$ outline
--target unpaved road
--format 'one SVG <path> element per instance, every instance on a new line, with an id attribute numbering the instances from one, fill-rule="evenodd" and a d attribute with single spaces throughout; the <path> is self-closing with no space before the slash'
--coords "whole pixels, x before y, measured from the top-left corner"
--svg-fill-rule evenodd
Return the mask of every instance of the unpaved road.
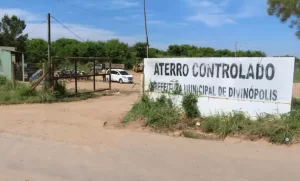
<path id="1" fill-rule="evenodd" d="M 216 141 L 194 140 L 182 138 L 176 138 L 143 132 L 139 132 L 120 129 L 112 129 L 103 128 L 103 123 L 107 121 L 107 127 L 112 128 L 115 123 L 116 125 L 138 97 L 137 93 L 107 96 L 79 102 L 52 104 L 26 105 L 0 106 L 0 181 L 60 181 L 64 180 L 73 181 L 154 181 L 158 180 L 165 181 L 199 181 L 281 181 L 285 180 L 292 181 L 298 181 L 300 177 L 300 155 L 298 146 L 290 148 L 254 143 L 236 143 L 231 141 L 221 142 Z"/>

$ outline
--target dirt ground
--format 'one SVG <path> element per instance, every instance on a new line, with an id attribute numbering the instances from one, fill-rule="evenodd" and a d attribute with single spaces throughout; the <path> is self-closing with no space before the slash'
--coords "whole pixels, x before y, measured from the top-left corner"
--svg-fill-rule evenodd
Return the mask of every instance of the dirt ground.
<path id="1" fill-rule="evenodd" d="M 47 139 L 61 140 L 70 141 L 78 143 L 92 143 L 97 141 L 103 130 L 104 122 L 107 129 L 117 127 L 124 116 L 131 108 L 140 95 L 140 74 L 133 73 L 135 78 L 134 84 L 126 84 L 112 83 L 112 89 L 120 90 L 112 95 L 82 101 L 66 103 L 20 105 L 0 106 L 1 123 L 0 124 L 0 132 L 10 133 L 41 137 Z M 93 86 L 92 82 L 80 81 L 78 84 L 79 89 L 89 89 Z M 97 86 L 107 86 L 109 83 L 97 82 Z M 73 88 L 75 82 L 69 82 L 67 85 L 68 88 Z"/>
<path id="2" fill-rule="evenodd" d="M 141 89 L 140 85 L 141 81 L 141 75 L 140 73 L 136 73 L 132 71 L 128 71 L 130 74 L 134 76 L 134 83 L 132 84 L 125 84 L 127 83 L 121 84 L 117 82 L 113 82 L 111 83 L 112 89 L 116 89 L 121 90 L 124 92 L 133 92 L 138 93 Z M 79 80 L 77 85 L 79 93 L 81 91 L 93 91 L 93 79 L 91 76 L 89 80 Z M 96 77 L 96 89 L 100 89 L 109 88 L 109 83 L 107 82 L 103 82 L 103 78 L 100 76 L 98 77 Z M 75 88 L 75 84 L 74 80 L 70 80 L 72 81 L 67 81 L 67 88 L 71 90 Z"/>
<path id="3" fill-rule="evenodd" d="M 173 181 L 188 180 L 243 181 L 266 181 L 299 180 L 300 174 L 298 170 L 300 166 L 299 146 L 287 147 L 258 143 L 252 143 L 230 139 L 223 142 L 178 138 L 124 129 L 116 129 L 124 115 L 128 112 L 140 95 L 139 74 L 135 74 L 135 84 L 123 84 L 113 83 L 111 88 L 121 90 L 114 95 L 100 97 L 83 101 L 67 103 L 20 105 L 0 106 L 0 181 L 18 181 L 22 180 L 35 181 L 76 181 L 89 180 L 94 181 L 98 180 L 109 181 L 113 180 L 132 181 L 150 181 L 156 180 Z M 93 85 L 88 82 L 80 82 L 79 86 L 85 89 Z M 99 86 L 108 84 L 97 82 Z M 70 82 L 67 87 L 73 88 Z"/>

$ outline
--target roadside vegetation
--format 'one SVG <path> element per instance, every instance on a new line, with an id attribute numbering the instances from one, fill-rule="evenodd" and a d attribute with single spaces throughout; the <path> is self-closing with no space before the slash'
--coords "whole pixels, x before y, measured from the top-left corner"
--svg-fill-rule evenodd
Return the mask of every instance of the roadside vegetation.
<path id="1" fill-rule="evenodd" d="M 0 104 L 11 104 L 34 103 L 45 103 L 64 102 L 68 102 L 88 99 L 91 98 L 98 96 L 94 94 L 77 94 L 77 95 L 67 92 L 67 91 L 63 82 L 61 82 L 54 87 L 54 92 L 52 93 L 42 90 L 35 90 L 31 91 L 31 86 L 23 83 L 21 82 L 17 82 L 13 86 L 12 82 L 5 77 L 0 76 Z"/>
<path id="2" fill-rule="evenodd" d="M 164 95 L 155 100 L 150 98 L 147 96 L 143 96 L 139 101 L 135 103 L 131 110 L 123 120 L 123 124 L 127 124 L 131 121 L 143 120 L 144 125 L 151 128 L 155 131 L 170 131 L 172 132 L 181 131 L 181 135 L 185 137 L 199 139 L 224 139 L 229 136 L 252 140 L 266 139 L 272 143 L 283 144 L 288 144 L 297 143 L 300 135 L 300 99 L 293 99 L 292 104 L 292 110 L 289 114 L 277 115 L 263 114 L 258 116 L 256 120 L 251 120 L 249 116 L 242 112 L 233 112 L 229 114 L 224 114 L 226 113 L 206 117 L 202 117 L 197 108 L 198 97 L 191 94 L 187 94 L 183 96 L 182 104 L 182 108 L 175 107 L 172 100 Z"/>
<path id="3" fill-rule="evenodd" d="M 299 67 L 300 64 L 298 63 L 295 64 L 294 77 L 294 83 L 300 83 L 300 65 Z"/>

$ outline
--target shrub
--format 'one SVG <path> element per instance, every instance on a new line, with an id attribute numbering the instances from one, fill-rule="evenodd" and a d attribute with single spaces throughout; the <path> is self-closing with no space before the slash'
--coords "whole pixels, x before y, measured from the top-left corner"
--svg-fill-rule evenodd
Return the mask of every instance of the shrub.
<path id="1" fill-rule="evenodd" d="M 148 97 L 150 96 L 143 96 L 139 101 L 134 104 L 131 110 L 123 120 L 122 122 L 125 123 L 136 120 L 140 118 L 144 118 L 146 121 L 146 125 L 157 129 L 162 128 L 169 128 L 173 125 L 174 125 L 178 123 L 180 119 L 180 111 L 176 109 L 173 105 L 172 101 L 164 96 L 164 95 L 155 100 Z"/>
<path id="2" fill-rule="evenodd" d="M 55 82 L 54 87 L 54 95 L 57 96 L 62 96 L 67 94 L 67 91 L 65 82 L 59 81 L 61 82 Z"/>
<path id="3" fill-rule="evenodd" d="M 8 81 L 8 79 L 4 76 L 0 76 L 0 86 L 1 86 L 5 85 Z"/>
<path id="4" fill-rule="evenodd" d="M 291 106 L 292 110 L 300 110 L 300 99 L 296 98 L 292 98 L 292 102 Z"/>
<path id="5" fill-rule="evenodd" d="M 182 105 L 182 106 L 187 117 L 190 118 L 195 118 L 200 116 L 200 113 L 197 105 L 198 101 L 198 96 L 194 94 L 185 94 L 184 96 L 183 94 Z"/>

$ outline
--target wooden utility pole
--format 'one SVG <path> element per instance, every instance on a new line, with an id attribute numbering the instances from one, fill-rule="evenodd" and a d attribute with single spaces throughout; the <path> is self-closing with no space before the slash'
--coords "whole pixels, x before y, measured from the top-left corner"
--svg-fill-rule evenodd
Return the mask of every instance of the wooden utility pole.
<path id="1" fill-rule="evenodd" d="M 144 22 L 145 26 L 146 38 L 146 57 L 149 58 L 149 46 L 148 33 L 147 24 L 146 9 L 146 0 L 144 0 Z M 145 61 L 143 61 L 143 72 L 142 77 L 143 75 L 142 84 L 142 93 L 144 96 L 145 92 L 145 77 L 144 73 L 145 65 Z"/>
<path id="2" fill-rule="evenodd" d="M 46 71 L 44 72 L 48 72 L 49 67 L 51 63 L 51 16 L 49 12 L 48 14 L 48 18 L 47 16 L 48 22 L 48 60 L 46 64 L 45 63 L 45 67 Z M 46 90 L 49 90 L 50 84 L 51 74 L 52 72 L 50 71 L 47 75 L 45 79 L 45 85 L 44 85 Z"/>
<path id="3" fill-rule="evenodd" d="M 148 35 L 147 24 L 146 9 L 146 0 L 144 0 L 144 22 L 145 26 L 146 38 L 146 44 L 147 58 L 149 58 L 149 46 Z"/>

